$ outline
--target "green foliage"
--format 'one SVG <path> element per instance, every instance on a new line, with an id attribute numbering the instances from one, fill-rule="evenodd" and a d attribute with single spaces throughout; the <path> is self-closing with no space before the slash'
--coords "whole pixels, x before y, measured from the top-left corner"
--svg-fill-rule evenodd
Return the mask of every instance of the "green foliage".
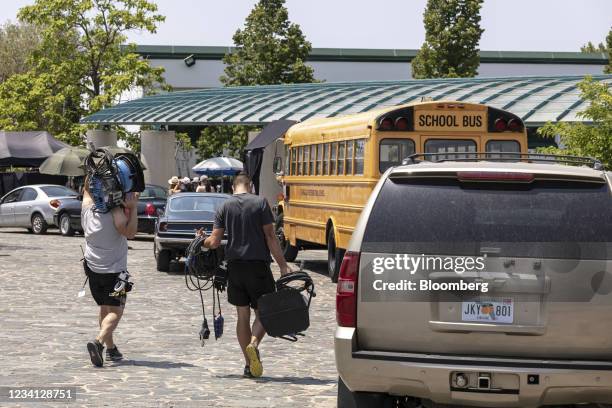
<path id="1" fill-rule="evenodd" d="M 589 77 L 579 84 L 582 99 L 590 103 L 588 107 L 578 115 L 593 124 L 561 122 L 557 123 L 548 123 L 537 131 L 543 136 L 550 137 L 560 136 L 560 140 L 566 149 L 550 148 L 539 149 L 540 151 L 549 153 L 570 154 L 594 157 L 602 161 L 607 168 L 612 168 L 612 95 L 609 84 L 598 82 Z"/>
<path id="2" fill-rule="evenodd" d="M 606 53 L 608 57 L 608 65 L 604 69 L 604 73 L 608 74 L 612 73 L 612 30 L 611 28 L 606 38 L 606 44 L 600 42 L 596 47 L 590 40 L 588 43 L 581 47 L 581 52 L 586 53 L 596 53 L 600 52 L 602 53 Z"/>
<path id="3" fill-rule="evenodd" d="M 41 129 L 48 130 L 61 139 L 74 143 L 82 141 L 83 126 L 79 125 L 80 118 L 117 102 L 121 94 L 135 86 L 143 87 L 147 93 L 157 85 L 163 86 L 163 68 L 154 68 L 134 53 L 135 45 L 121 46 L 127 39 L 125 33 L 131 30 L 144 30 L 153 33 L 164 17 L 156 14 L 157 6 L 146 0 L 36 0 L 32 5 L 23 7 L 19 13 L 20 20 L 40 28 L 41 42 L 30 58 L 31 69 L 23 75 L 0 85 L 0 129 L 8 125 L 12 130 Z M 18 94 L 20 101 L 13 99 Z M 45 84 L 51 89 L 43 89 Z"/>
<path id="4" fill-rule="evenodd" d="M 585 53 L 592 53 L 603 52 L 607 52 L 607 48 L 604 44 L 600 42 L 597 46 L 590 41 L 579 49 L 582 51 L 580 52 Z"/>
<path id="5" fill-rule="evenodd" d="M 257 85 L 291 83 L 308 83 L 314 81 L 314 70 L 305 63 L 311 49 L 311 45 L 305 38 L 299 26 L 290 22 L 284 0 L 259 0 L 246 20 L 244 30 L 237 30 L 233 37 L 236 51 L 228 54 L 224 57 L 225 69 L 225 75 L 221 77 L 222 83 L 228 86 Z"/>
<path id="6" fill-rule="evenodd" d="M 15 74 L 22 74 L 28 71 L 30 67 L 28 60 L 33 51 L 37 48 L 40 42 L 40 37 L 37 28 L 29 24 L 19 23 L 15 24 L 7 22 L 2 26 L 0 26 L 0 83 L 5 81 L 9 77 Z"/>
<path id="7" fill-rule="evenodd" d="M 478 46 L 483 30 L 480 25 L 480 10 L 483 0 L 428 0 L 427 6 L 424 13 L 425 41 L 412 62 L 412 76 L 418 79 L 431 78 L 473 77 L 477 75 L 477 71 L 480 62 Z"/>
<path id="8" fill-rule="evenodd" d="M 230 126 L 216 126 L 208 127 L 201 131 L 201 135 L 196 144 L 196 149 L 201 160 L 209 158 L 221 156 L 225 148 L 228 152 L 229 156 L 233 157 L 240 158 L 248 141 L 248 132 L 257 130 L 255 126 L 232 125 Z"/>

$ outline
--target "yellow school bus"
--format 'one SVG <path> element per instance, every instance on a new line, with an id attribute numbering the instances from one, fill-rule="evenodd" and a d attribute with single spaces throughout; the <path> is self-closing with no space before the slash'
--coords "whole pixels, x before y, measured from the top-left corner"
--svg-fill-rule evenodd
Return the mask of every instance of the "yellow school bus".
<path id="1" fill-rule="evenodd" d="M 485 105 L 451 101 L 431 101 L 381 109 L 339 117 L 312 119 L 293 125 L 287 132 L 284 139 L 285 149 L 284 169 L 279 179 L 284 191 L 277 208 L 278 214 L 276 228 L 286 260 L 295 260 L 299 248 L 327 247 L 329 274 L 335 281 L 342 258 L 358 218 L 370 194 L 381 175 L 390 167 L 398 165 L 407 157 L 415 153 L 453 153 L 449 158 L 477 152 L 527 152 L 527 138 L 525 126 L 519 116 Z"/>

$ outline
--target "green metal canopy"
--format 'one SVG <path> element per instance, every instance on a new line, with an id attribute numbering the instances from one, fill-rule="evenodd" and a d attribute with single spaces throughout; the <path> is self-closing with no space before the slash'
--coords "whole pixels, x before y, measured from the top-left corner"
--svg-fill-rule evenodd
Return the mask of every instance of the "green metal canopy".
<path id="1" fill-rule="evenodd" d="M 577 114 L 587 106 L 581 99 L 577 84 L 583 80 L 584 76 L 559 76 L 543 77 L 474 78 L 340 83 L 326 83 L 214 88 L 209 88 L 160 94 L 126 102 L 90 115 L 81 121 L 87 124 L 160 125 L 194 126 L 228 124 L 252 124 L 261 125 L 280 119 L 303 121 L 311 117 L 330 117 L 367 111 L 376 108 L 403 104 L 429 97 L 435 100 L 455 100 L 485 104 L 509 111 L 523 118 L 528 127 L 540 126 L 548 121 L 583 121 Z M 612 75 L 593 75 L 594 80 L 608 83 L 612 82 Z"/>

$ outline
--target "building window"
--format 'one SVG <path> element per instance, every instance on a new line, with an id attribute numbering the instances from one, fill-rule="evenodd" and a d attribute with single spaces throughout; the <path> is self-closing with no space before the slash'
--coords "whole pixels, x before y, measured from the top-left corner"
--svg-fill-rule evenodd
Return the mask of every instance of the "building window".
<path id="1" fill-rule="evenodd" d="M 344 175 L 345 146 L 345 142 L 339 142 L 338 149 L 337 175 Z"/>
<path id="2" fill-rule="evenodd" d="M 355 175 L 364 175 L 364 158 L 365 140 L 361 139 L 356 141 L 355 152 Z"/>
<path id="3" fill-rule="evenodd" d="M 324 145 L 323 143 L 323 153 L 322 166 L 323 166 L 322 170 L 322 174 L 324 175 L 328 175 L 329 173 L 329 143 L 325 143 Z"/>
<path id="4" fill-rule="evenodd" d="M 331 149 L 330 170 L 330 174 L 335 176 L 337 167 L 336 163 L 337 159 L 337 155 L 338 143 L 335 143 L 331 144 Z"/>

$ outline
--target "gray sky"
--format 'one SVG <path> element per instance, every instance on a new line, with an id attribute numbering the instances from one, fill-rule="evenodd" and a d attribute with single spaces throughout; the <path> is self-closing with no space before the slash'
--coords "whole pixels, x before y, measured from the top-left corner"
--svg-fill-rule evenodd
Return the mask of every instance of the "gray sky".
<path id="1" fill-rule="evenodd" d="M 485 0 L 482 11 L 482 25 L 485 30 L 480 45 L 481 50 L 562 51 L 577 51 L 586 41 L 603 42 L 612 24 L 612 0 Z M 294 22 L 298 23 L 314 47 L 369 48 L 419 48 L 424 39 L 422 16 L 426 0 L 287 0 L 290 18 Z M 130 41 L 140 44 L 187 45 L 232 45 L 232 34 L 241 26 L 256 0 L 157 0 L 161 13 L 166 16 L 166 21 L 159 28 L 157 34 L 130 33 Z M 18 9 L 34 0 L 0 0 L 0 21 L 14 20 Z"/>

